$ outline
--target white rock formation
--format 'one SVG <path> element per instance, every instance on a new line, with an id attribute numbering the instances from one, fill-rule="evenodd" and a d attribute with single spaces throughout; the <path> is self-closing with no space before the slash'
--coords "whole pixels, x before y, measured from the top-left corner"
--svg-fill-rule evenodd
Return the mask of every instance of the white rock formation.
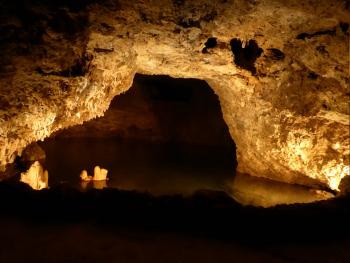
<path id="1" fill-rule="evenodd" d="M 103 168 L 98 167 L 100 166 L 95 166 L 94 171 L 93 181 L 103 181 L 108 180 L 107 176 L 108 172 L 109 171 Z"/>
<path id="2" fill-rule="evenodd" d="M 48 171 L 43 169 L 42 165 L 37 161 L 35 161 L 27 171 L 23 173 L 21 173 L 21 176 L 20 181 L 27 184 L 35 190 L 39 190 L 43 189 L 48 188 Z"/>
<path id="3" fill-rule="evenodd" d="M 93 177 L 88 175 L 88 174 L 86 170 L 83 170 L 80 175 L 80 177 L 82 181 L 88 181 L 86 182 L 91 181 L 92 181 Z"/>
<path id="4" fill-rule="evenodd" d="M 83 170 L 80 175 L 81 180 L 84 181 L 88 182 L 91 181 L 104 181 L 108 180 L 107 176 L 108 172 L 108 170 L 103 168 L 98 167 L 100 166 L 95 166 L 94 169 L 94 174 L 93 176 L 89 176 L 86 170 Z"/>

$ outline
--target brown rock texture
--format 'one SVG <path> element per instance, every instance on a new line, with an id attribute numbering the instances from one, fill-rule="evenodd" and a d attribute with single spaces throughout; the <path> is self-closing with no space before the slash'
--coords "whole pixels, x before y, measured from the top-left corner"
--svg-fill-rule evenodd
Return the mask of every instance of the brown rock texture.
<path id="1" fill-rule="evenodd" d="M 174 77 L 204 79 L 219 97 L 224 118 L 237 147 L 238 165 L 239 172 L 285 182 L 325 188 L 337 189 L 342 178 L 349 174 L 350 137 L 349 104 L 349 44 L 350 2 L 342 0 L 301 1 L 295 0 L 225 0 L 173 0 L 163 1 L 147 0 L 53 1 L 21 2 L 22 1 L 0 2 L 0 165 L 10 163 L 30 143 L 43 139 L 56 131 L 102 115 L 107 110 L 112 99 L 130 88 L 135 73 L 168 75 Z"/>

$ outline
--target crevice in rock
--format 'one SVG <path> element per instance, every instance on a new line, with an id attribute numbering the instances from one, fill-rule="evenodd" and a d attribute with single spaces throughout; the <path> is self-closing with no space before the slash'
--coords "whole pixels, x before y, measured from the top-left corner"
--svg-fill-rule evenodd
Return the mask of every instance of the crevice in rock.
<path id="1" fill-rule="evenodd" d="M 94 48 L 94 51 L 98 53 L 109 53 L 114 51 L 114 48 L 108 48 L 110 49 L 106 48 Z"/>
<path id="2" fill-rule="evenodd" d="M 57 14 L 49 20 L 48 21 L 48 26 L 53 30 L 56 32 L 65 34 L 68 38 L 76 38 L 78 33 L 84 32 L 88 25 L 89 24 L 87 15 L 85 13 L 81 14 L 69 14 L 66 12 L 61 10 L 57 12 Z"/>
<path id="3" fill-rule="evenodd" d="M 245 44 L 244 48 L 242 40 L 235 38 L 230 41 L 231 50 L 234 55 L 234 63 L 238 66 L 245 69 L 250 71 L 253 75 L 256 74 L 256 69 L 254 64 L 257 58 L 262 54 L 263 50 L 263 49 L 259 47 L 256 41 L 252 39 L 245 43 Z"/>
<path id="4" fill-rule="evenodd" d="M 182 17 L 178 23 L 178 25 L 184 28 L 189 28 L 193 27 L 200 28 L 200 21 L 198 20 L 194 20 L 190 18 Z"/>
<path id="5" fill-rule="evenodd" d="M 313 33 L 301 33 L 296 36 L 296 40 L 297 39 L 303 40 L 312 38 L 316 36 L 327 35 L 335 35 L 336 33 L 336 29 L 327 29 L 329 30 L 325 30 L 317 31 Z"/>
<path id="6" fill-rule="evenodd" d="M 343 33 L 346 33 L 348 31 L 349 27 L 349 23 L 344 22 L 340 22 L 340 24 L 339 25 Z"/>
<path id="7" fill-rule="evenodd" d="M 275 60 L 283 60 L 285 58 L 285 54 L 280 50 L 275 48 L 271 48 L 267 49 L 269 53 L 269 57 Z"/>
<path id="8" fill-rule="evenodd" d="M 318 78 L 318 74 L 317 74 L 314 72 L 310 72 L 307 77 L 310 79 L 313 79 L 314 80 Z"/>
<path id="9" fill-rule="evenodd" d="M 201 23 L 202 21 L 207 22 L 213 21 L 217 15 L 217 13 L 214 9 L 213 11 L 209 12 L 203 16 L 196 20 L 194 20 L 194 19 L 182 16 L 176 24 L 184 28 L 189 28 L 194 27 L 201 28 Z"/>
<path id="10" fill-rule="evenodd" d="M 38 68 L 37 67 L 36 72 L 43 75 L 51 75 L 65 77 L 74 77 L 83 76 L 87 73 L 89 68 L 90 62 L 92 59 L 92 55 L 88 55 L 86 54 L 80 58 L 77 59 L 72 66 L 67 69 L 60 71 L 46 71 L 42 68 Z M 101 49 L 104 51 L 96 51 L 99 52 L 111 52 L 111 50 L 107 50 Z"/>
<path id="11" fill-rule="evenodd" d="M 146 23 L 150 23 L 151 21 L 147 16 L 147 14 L 141 11 L 140 12 L 140 17 L 142 21 Z"/>
<path id="12" fill-rule="evenodd" d="M 217 14 L 218 13 L 214 10 L 208 13 L 203 17 L 200 19 L 206 22 L 208 22 L 212 21 L 216 18 Z"/>
<path id="13" fill-rule="evenodd" d="M 208 38 L 208 39 L 204 45 L 205 45 L 205 46 L 202 51 L 202 53 L 208 53 L 208 49 L 209 49 L 213 48 L 217 46 L 217 38 L 213 37 L 212 37 Z"/>
<path id="14" fill-rule="evenodd" d="M 185 1 L 186 0 L 173 0 L 173 4 L 177 7 L 183 6 Z"/>
<path id="15" fill-rule="evenodd" d="M 325 46 L 324 45 L 320 45 L 316 47 L 316 50 L 320 53 L 324 55 L 329 55 L 328 51 L 327 51 Z"/>
<path id="16" fill-rule="evenodd" d="M 68 93 L 71 89 L 69 85 L 69 84 L 64 81 L 60 81 L 59 84 L 60 89 L 65 93 Z"/>
<path id="17" fill-rule="evenodd" d="M 350 10 L 350 1 L 349 0 L 345 0 L 345 7 L 344 5 L 345 9 L 346 10 Z"/>
<path id="18" fill-rule="evenodd" d="M 106 23 L 101 23 L 98 28 L 98 31 L 105 35 L 107 35 L 112 34 L 115 30 L 116 29 L 112 26 Z"/>

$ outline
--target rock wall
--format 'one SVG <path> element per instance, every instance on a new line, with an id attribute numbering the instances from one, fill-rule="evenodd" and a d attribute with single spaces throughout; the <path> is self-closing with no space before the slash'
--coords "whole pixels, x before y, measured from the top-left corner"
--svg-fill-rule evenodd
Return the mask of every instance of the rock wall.
<path id="1" fill-rule="evenodd" d="M 290 183 L 337 189 L 342 178 L 349 174 L 350 151 L 349 118 L 349 42 L 350 2 L 342 0 L 313 0 L 306 2 L 294 0 L 248 0 L 202 0 L 126 1 L 122 0 L 58 1 L 47 1 L 23 3 L 15 0 L 10 3 L 0 3 L 0 49 L 0 157 L 1 165 L 9 164 L 31 142 L 43 139 L 56 131 L 102 115 L 107 110 L 112 99 L 130 87 L 135 73 L 168 75 L 174 77 L 205 79 L 219 97 L 224 118 L 237 147 L 238 168 L 240 172 Z"/>

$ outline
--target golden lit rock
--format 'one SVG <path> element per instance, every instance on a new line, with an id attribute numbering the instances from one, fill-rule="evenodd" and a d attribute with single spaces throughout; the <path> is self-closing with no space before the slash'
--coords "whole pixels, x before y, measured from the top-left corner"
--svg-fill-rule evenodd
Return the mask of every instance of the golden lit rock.
<path id="1" fill-rule="evenodd" d="M 94 175 L 92 176 L 88 175 L 88 174 L 86 170 L 83 170 L 80 175 L 81 180 L 85 182 L 94 181 L 104 181 L 108 180 L 107 176 L 108 172 L 108 170 L 103 168 L 98 167 L 100 166 L 95 166 L 94 169 Z"/>
<path id="2" fill-rule="evenodd" d="M 80 175 L 81 180 L 84 181 L 88 182 L 89 181 L 93 180 L 92 176 L 89 176 L 86 170 L 83 170 Z"/>
<path id="3" fill-rule="evenodd" d="M 94 181 L 103 181 L 108 180 L 107 176 L 108 172 L 109 171 L 103 168 L 102 169 L 98 166 L 95 166 L 94 171 L 94 175 L 92 179 Z"/>
<path id="4" fill-rule="evenodd" d="M 33 143 L 26 147 L 22 153 L 21 160 L 23 162 L 30 162 L 34 161 L 43 160 L 46 158 L 46 155 L 43 149 L 36 143 Z"/>
<path id="5" fill-rule="evenodd" d="M 113 98 L 130 88 L 135 73 L 169 75 L 173 77 L 194 78 L 205 80 L 219 97 L 223 115 L 237 148 L 238 172 L 283 182 L 337 190 L 342 178 L 349 175 L 350 160 L 349 55 L 349 33 L 350 13 L 345 1 L 295 1 L 249 1 L 241 0 L 216 2 L 211 0 L 181 1 L 177 4 L 172 1 L 130 1 L 120 0 L 94 3 L 81 10 L 60 9 L 63 13 L 42 14 L 46 8 L 34 8 L 36 22 L 31 30 L 43 33 L 35 35 L 20 23 L 10 22 L 0 25 L 4 28 L 13 27 L 17 30 L 13 35 L 9 34 L 1 44 L 0 65 L 0 166 L 9 163 L 30 143 L 46 138 L 57 131 L 103 115 Z M 61 26 L 57 28 L 47 21 L 48 17 L 59 20 Z M 10 14 L 1 21 L 18 21 Z M 36 30 L 37 25 L 48 25 L 41 28 Z"/>
<path id="6" fill-rule="evenodd" d="M 48 188 L 48 171 L 43 169 L 42 165 L 37 161 L 35 161 L 27 171 L 28 172 L 21 173 L 21 176 L 20 181 L 27 184 L 32 188 L 35 190 L 39 190 L 43 189 Z"/>

